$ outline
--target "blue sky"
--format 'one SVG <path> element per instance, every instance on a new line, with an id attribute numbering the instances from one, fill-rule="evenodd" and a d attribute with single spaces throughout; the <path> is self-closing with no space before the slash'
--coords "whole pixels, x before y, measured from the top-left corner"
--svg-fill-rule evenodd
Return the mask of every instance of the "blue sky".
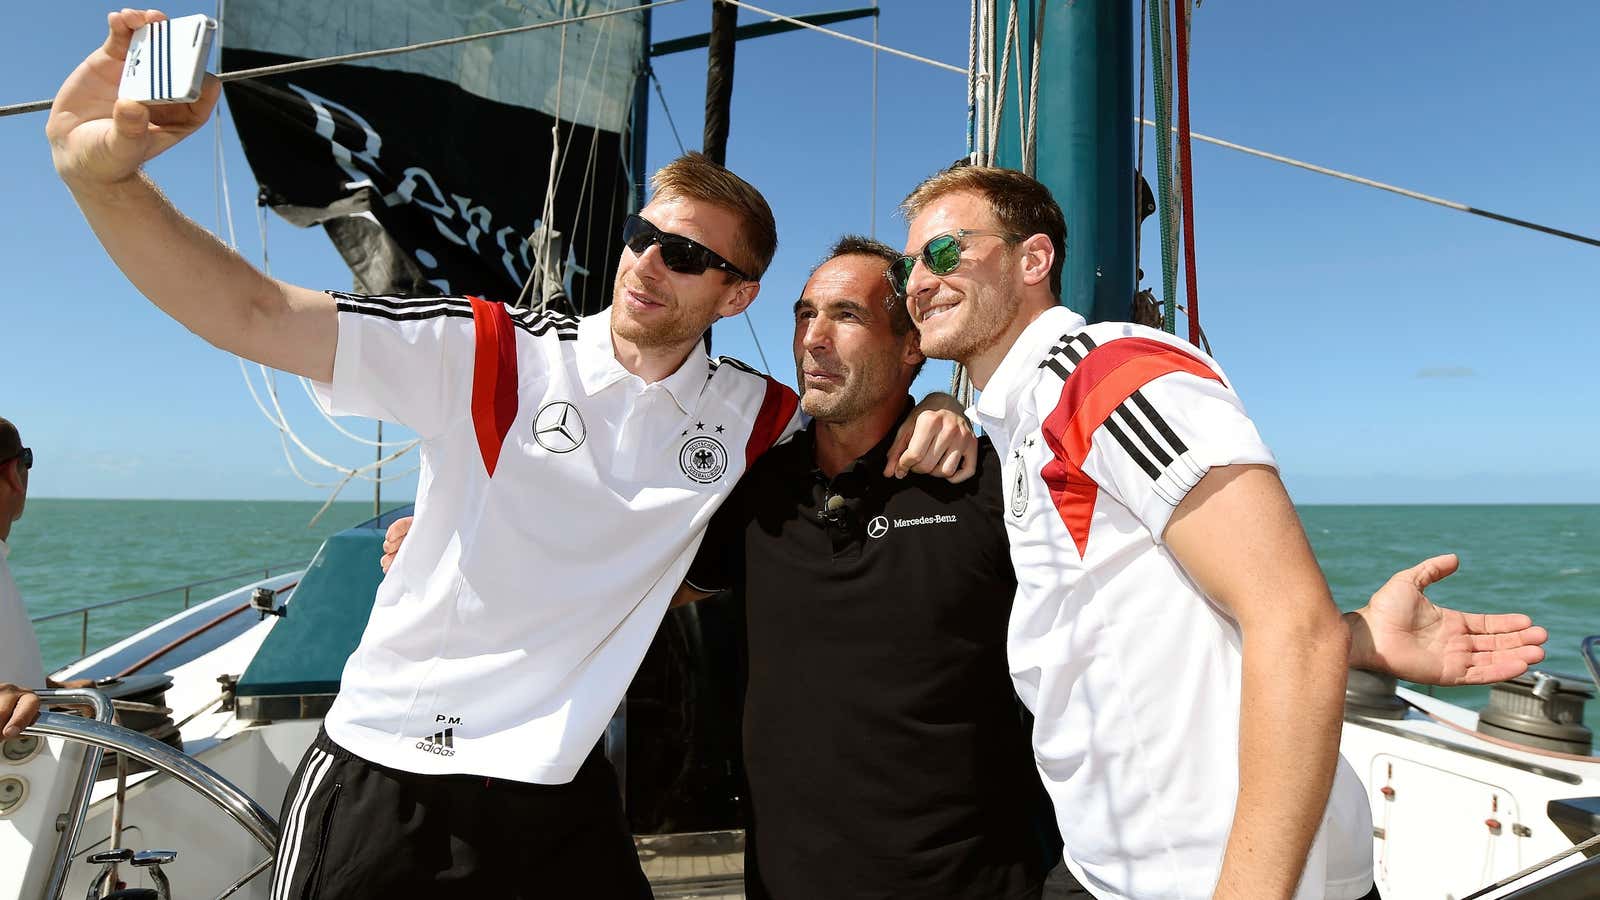
<path id="1" fill-rule="evenodd" d="M 1600 502 L 1600 469 L 1588 457 L 1600 440 L 1593 348 L 1600 251 L 1197 144 L 1194 167 L 1200 288 L 1205 329 L 1302 502 Z M 1590 235 L 1600 231 L 1600 174 L 1591 166 L 1600 126 L 1585 113 L 1600 6 L 1571 2 L 1530 7 L 1486 2 L 1414 5 L 1358 1 L 1326 9 L 1256 0 L 1210 0 L 1194 19 L 1192 119 L 1198 131 Z M 51 170 L 41 114 L 0 120 L 0 215 L 6 220 L 0 263 L 12 282 L 0 309 L 0 413 L 16 421 L 38 456 L 32 490 L 41 497 L 322 498 L 290 475 L 275 433 L 252 404 L 235 361 L 189 334 L 133 292 L 100 250 Z M 964 88 L 960 76 L 881 56 L 876 219 L 871 218 L 871 51 L 805 32 L 763 39 L 739 47 L 728 164 L 766 192 L 780 221 L 781 248 L 751 318 L 776 375 L 791 384 L 789 306 L 809 267 L 838 232 L 871 230 L 894 244 L 905 235 L 893 206 L 913 184 L 964 151 Z M 45 98 L 103 34 L 103 7 L 77 2 L 38 4 L 29 16 L 31 37 L 12 49 L 2 103 Z M 957 64 L 966 58 L 967 3 L 888 0 L 880 24 L 883 42 Z M 217 223 L 210 130 L 159 159 L 150 170 L 180 206 L 208 227 Z M 304 285 L 346 288 L 350 279 L 320 231 L 299 231 L 274 218 L 268 223 L 273 273 Z M 704 51 L 656 60 L 673 119 L 690 149 L 700 143 Z M 292 380 L 279 378 L 288 414 L 319 453 L 357 464 L 373 454 L 328 429 Z M 228 122 L 222 133 L 241 251 L 259 262 L 253 183 Z M 709 5 L 693 0 L 656 12 L 657 40 L 705 30 Z M 716 350 L 760 363 L 745 324 L 719 325 Z M 651 166 L 678 153 L 659 101 L 653 102 Z M 837 0 L 769 0 L 790 14 L 841 7 Z M 1155 220 L 1146 224 L 1144 271 L 1159 278 Z M 209 2 L 173 4 L 168 13 L 213 12 Z M 948 367 L 931 364 L 923 388 L 947 380 Z M 385 496 L 410 496 L 411 480 L 385 486 Z M 870 37 L 870 23 L 840 27 Z"/>

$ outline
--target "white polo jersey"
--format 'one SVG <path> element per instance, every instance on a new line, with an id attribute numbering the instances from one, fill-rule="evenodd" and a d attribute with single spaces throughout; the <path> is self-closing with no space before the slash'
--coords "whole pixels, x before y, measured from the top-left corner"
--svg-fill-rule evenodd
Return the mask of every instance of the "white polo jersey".
<path id="1" fill-rule="evenodd" d="M 7 559 L 10 549 L 5 541 L 0 541 L 0 683 L 12 683 L 22 687 L 40 689 L 45 687 L 45 676 L 35 632 L 22 599 L 10 572 Z"/>
<path id="2" fill-rule="evenodd" d="M 569 782 L 597 742 L 635 673 L 714 511 L 755 457 L 798 427 L 798 398 L 789 388 L 736 364 L 693 353 L 673 375 L 648 385 L 614 358 L 608 311 L 581 319 L 519 311 L 473 298 L 390 298 L 338 295 L 338 340 L 332 385 L 318 385 L 318 398 L 331 412 L 380 418 L 409 426 L 423 438 L 415 523 L 378 592 L 366 631 L 343 671 L 340 692 L 324 723 L 332 740 L 371 762 L 423 774 L 467 773 L 535 783 Z"/>
<path id="3" fill-rule="evenodd" d="M 1089 325 L 1067 308 L 1055 308 L 1032 322 L 1007 354 L 973 409 L 1004 461 L 1007 528 L 1018 586 L 1008 631 L 1008 660 L 1019 696 L 1035 714 L 1034 747 L 1037 765 L 1054 804 L 1070 865 L 1088 890 L 1101 898 L 1209 898 L 1219 876 L 1237 797 L 1242 644 L 1238 625 L 1191 582 L 1161 538 L 1173 510 L 1212 466 L 1276 463 L 1215 363 L 1184 342 L 1156 330 L 1122 323 Z M 1354 900 L 1372 887 L 1370 813 L 1353 770 L 1341 762 L 1329 810 L 1310 855 L 1297 897 Z"/>

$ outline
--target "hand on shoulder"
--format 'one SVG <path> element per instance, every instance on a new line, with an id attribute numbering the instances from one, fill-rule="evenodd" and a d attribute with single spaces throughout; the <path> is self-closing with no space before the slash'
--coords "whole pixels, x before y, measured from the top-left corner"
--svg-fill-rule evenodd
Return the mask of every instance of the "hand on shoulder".
<path id="1" fill-rule="evenodd" d="M 387 574 L 414 521 L 414 516 L 406 516 L 395 520 L 386 531 L 382 547 L 382 555 L 380 559 L 380 568 Z"/>
<path id="2" fill-rule="evenodd" d="M 888 453 L 883 476 L 903 478 L 912 473 L 936 475 L 956 484 L 971 478 L 976 471 L 978 439 L 961 406 L 948 394 L 933 392 L 918 404 L 900 427 Z"/>

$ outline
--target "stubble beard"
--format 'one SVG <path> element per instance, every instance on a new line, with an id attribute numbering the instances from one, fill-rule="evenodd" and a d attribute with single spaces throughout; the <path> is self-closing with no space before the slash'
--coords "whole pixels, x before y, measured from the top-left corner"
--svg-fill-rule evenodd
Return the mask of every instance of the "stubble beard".
<path id="1" fill-rule="evenodd" d="M 807 390 L 803 392 L 801 405 L 804 412 L 818 421 L 834 425 L 845 425 L 863 418 L 875 410 L 882 399 L 883 387 L 891 378 L 891 365 L 880 365 L 875 361 L 850 371 L 837 390 L 829 392 Z"/>
<path id="2" fill-rule="evenodd" d="M 642 349 L 651 349 L 678 346 L 697 338 L 704 332 L 705 328 L 695 328 L 694 323 L 684 321 L 682 304 L 674 303 L 670 308 L 674 316 L 666 321 L 648 325 L 632 318 L 621 305 L 625 300 L 626 289 L 620 274 L 614 283 L 610 321 L 611 329 L 616 336 Z"/>
<path id="3" fill-rule="evenodd" d="M 955 321 L 950 323 L 936 336 L 924 331 L 921 335 L 921 350 L 930 358 L 953 360 L 963 365 L 992 346 L 1006 330 L 1009 320 L 1015 313 L 1015 305 L 1007 301 L 1012 289 L 1011 279 L 1007 273 L 982 299 L 970 293 L 963 300 Z"/>
<path id="4" fill-rule="evenodd" d="M 859 399 L 850 392 L 849 386 L 845 385 L 839 390 L 832 392 L 815 391 L 808 389 L 803 396 L 801 405 L 804 412 L 816 420 L 831 424 L 843 424 L 858 418 L 861 411 Z"/>
<path id="5" fill-rule="evenodd" d="M 619 337 L 640 348 L 662 348 L 680 345 L 698 337 L 704 329 L 697 330 L 679 319 L 660 325 L 648 326 L 638 322 L 613 306 L 611 324 L 613 332 Z"/>

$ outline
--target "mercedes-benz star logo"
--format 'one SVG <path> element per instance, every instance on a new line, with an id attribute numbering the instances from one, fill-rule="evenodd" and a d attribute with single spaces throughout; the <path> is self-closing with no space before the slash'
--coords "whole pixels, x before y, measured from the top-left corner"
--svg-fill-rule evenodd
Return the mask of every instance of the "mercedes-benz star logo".
<path id="1" fill-rule="evenodd" d="M 885 516 L 879 515 L 871 520 L 868 525 L 867 530 L 868 536 L 875 539 L 881 538 L 889 531 L 889 521 Z"/>
<path id="2" fill-rule="evenodd" d="M 535 440 L 543 448 L 553 453 L 568 453 L 582 445 L 586 436 L 586 427 L 576 407 L 565 401 L 554 401 L 543 406 L 536 415 L 533 427 Z"/>

